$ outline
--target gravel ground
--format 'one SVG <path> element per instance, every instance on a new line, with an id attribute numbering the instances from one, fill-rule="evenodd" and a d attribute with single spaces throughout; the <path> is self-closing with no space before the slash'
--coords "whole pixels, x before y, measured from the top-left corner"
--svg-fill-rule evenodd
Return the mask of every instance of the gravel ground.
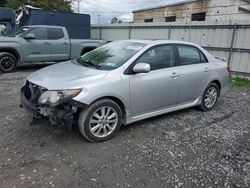
<path id="1" fill-rule="evenodd" d="M 0 74 L 0 113 L 0 187 L 81 187 L 86 188 L 139 187 L 149 188 L 174 187 L 250 187 L 250 88 L 237 88 L 231 87 L 227 94 L 221 98 L 213 111 L 205 113 L 192 108 L 145 120 L 122 128 L 116 137 L 103 143 L 94 144 L 86 141 L 80 134 L 76 127 L 69 133 L 58 136 L 48 122 L 43 120 L 34 123 L 29 113 L 19 108 L 19 91 L 27 75 L 39 68 L 30 66 L 19 69 L 16 73 L 8 74 Z"/>

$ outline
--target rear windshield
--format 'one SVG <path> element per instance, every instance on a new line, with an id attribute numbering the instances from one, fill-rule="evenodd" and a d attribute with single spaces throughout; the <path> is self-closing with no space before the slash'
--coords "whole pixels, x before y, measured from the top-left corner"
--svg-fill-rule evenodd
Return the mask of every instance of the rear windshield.
<path id="1" fill-rule="evenodd" d="M 122 65 L 139 51 L 147 44 L 137 42 L 123 41 L 118 41 L 116 42 L 112 42 L 102 46 L 84 55 L 78 59 L 77 58 L 77 62 L 84 65 L 90 62 L 90 63 L 95 65 L 101 69 L 106 70 L 112 70 L 117 68 L 121 66 Z"/>

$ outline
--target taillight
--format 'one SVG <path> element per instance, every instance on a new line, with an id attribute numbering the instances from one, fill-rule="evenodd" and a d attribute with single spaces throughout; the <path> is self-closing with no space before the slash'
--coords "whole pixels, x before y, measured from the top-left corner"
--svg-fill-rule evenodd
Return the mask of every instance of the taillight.
<path id="1" fill-rule="evenodd" d="M 230 72 L 231 72 L 231 68 L 229 64 L 227 67 L 227 71 Z"/>

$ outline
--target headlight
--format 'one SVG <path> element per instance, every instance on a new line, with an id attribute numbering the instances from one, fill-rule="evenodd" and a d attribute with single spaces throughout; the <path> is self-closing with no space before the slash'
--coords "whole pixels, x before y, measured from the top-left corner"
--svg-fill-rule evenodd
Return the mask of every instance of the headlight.
<path id="1" fill-rule="evenodd" d="M 38 101 L 39 106 L 40 105 L 44 105 L 55 106 L 57 105 L 68 101 L 74 97 L 76 97 L 81 91 L 81 89 L 73 89 L 75 90 L 70 90 L 52 91 L 47 91 L 41 95 Z"/>

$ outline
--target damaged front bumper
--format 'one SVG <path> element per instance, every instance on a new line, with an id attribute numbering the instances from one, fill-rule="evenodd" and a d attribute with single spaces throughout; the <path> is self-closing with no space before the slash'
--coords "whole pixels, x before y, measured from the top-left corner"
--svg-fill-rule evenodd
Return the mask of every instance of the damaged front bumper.
<path id="1" fill-rule="evenodd" d="M 78 108 L 86 108 L 87 105 L 71 99 L 68 100 L 55 106 L 44 105 L 42 106 L 38 105 L 38 101 L 43 92 L 47 91 L 47 89 L 41 87 L 27 81 L 27 83 L 21 88 L 20 97 L 20 103 L 21 101 L 20 107 L 24 107 L 35 114 L 35 116 L 40 115 L 49 118 L 52 124 L 59 123 L 59 124 L 63 124 L 68 127 L 71 128 L 72 125 L 74 120 L 74 117 L 77 112 Z"/>

